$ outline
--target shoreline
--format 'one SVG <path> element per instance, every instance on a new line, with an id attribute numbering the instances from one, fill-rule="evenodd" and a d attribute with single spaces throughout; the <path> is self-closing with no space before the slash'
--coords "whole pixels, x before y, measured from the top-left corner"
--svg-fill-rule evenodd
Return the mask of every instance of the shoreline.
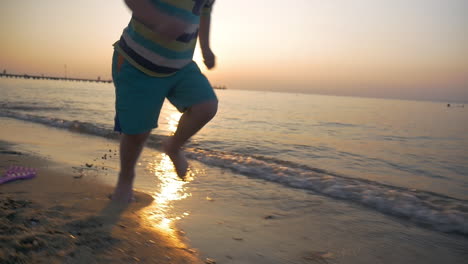
<path id="1" fill-rule="evenodd" d="M 145 221 L 143 209 L 153 203 L 153 196 L 142 192 L 135 192 L 137 202 L 124 206 L 117 205 L 107 198 L 113 187 L 100 183 L 95 179 L 81 178 L 63 166 L 58 168 L 56 164 L 43 158 L 15 151 L 12 144 L 0 140 L 0 174 L 10 166 L 21 166 L 37 169 L 37 175 L 34 179 L 16 181 L 0 185 L 0 262 L 5 263 L 167 263 L 202 263 L 195 250 L 188 247 L 181 238 L 157 229 Z"/>
<path id="2" fill-rule="evenodd" d="M 117 142 L 112 139 L 102 138 L 19 120 L 0 118 L 4 126 L 0 134 L 0 175 L 10 165 L 26 166 L 38 169 L 39 173 L 35 179 L 0 185 L 0 211 L 14 220 L 0 223 L 0 263 L 192 263 L 209 262 L 208 258 L 219 264 L 350 263 L 462 263 L 466 255 L 466 238 L 425 229 L 399 218 L 391 217 L 355 204 L 333 199 L 310 191 L 285 187 L 277 183 L 253 178 L 218 167 L 191 160 L 191 167 L 195 177 L 189 182 L 178 181 L 168 157 L 151 148 L 145 148 L 137 168 L 138 177 L 135 182 L 137 202 L 120 215 L 107 207 L 109 201 L 107 197 L 115 183 L 118 166 Z M 9 262 L 3 261 L 10 252 L 17 258 Z M 9 219 L 1 214 L 0 219 Z"/>

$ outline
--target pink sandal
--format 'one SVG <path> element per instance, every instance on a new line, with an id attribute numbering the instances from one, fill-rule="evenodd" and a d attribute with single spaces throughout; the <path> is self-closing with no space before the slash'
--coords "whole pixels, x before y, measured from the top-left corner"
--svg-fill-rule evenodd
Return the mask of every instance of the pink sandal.
<path id="1" fill-rule="evenodd" d="M 11 166 L 5 173 L 3 177 L 0 177 L 0 184 L 6 183 L 12 181 L 24 179 L 30 179 L 35 177 L 37 173 L 35 169 L 25 167 L 15 166 Z"/>

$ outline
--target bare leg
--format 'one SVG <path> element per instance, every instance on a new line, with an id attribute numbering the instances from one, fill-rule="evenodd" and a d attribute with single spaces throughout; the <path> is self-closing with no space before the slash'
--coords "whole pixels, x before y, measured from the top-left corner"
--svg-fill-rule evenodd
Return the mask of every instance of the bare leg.
<path id="1" fill-rule="evenodd" d="M 181 149 L 188 139 L 196 133 L 216 115 L 218 103 L 217 100 L 213 100 L 192 106 L 181 116 L 176 132 L 163 143 L 164 152 L 168 155 L 173 163 L 178 176 L 184 180 L 188 167 L 188 164 Z"/>
<path id="2" fill-rule="evenodd" d="M 139 134 L 134 135 L 122 134 L 120 144 L 120 171 L 118 181 L 112 196 L 112 200 L 124 203 L 132 201 L 133 195 L 133 183 L 135 175 L 135 168 L 138 158 L 142 151 L 144 144 L 150 133 L 149 131 L 145 133 Z"/>

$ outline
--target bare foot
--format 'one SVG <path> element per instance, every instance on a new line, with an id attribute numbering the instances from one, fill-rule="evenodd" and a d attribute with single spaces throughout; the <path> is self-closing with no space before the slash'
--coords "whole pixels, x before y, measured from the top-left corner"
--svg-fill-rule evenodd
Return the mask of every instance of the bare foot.
<path id="1" fill-rule="evenodd" d="M 133 189 L 131 184 L 122 184 L 120 181 L 115 188 L 113 194 L 109 195 L 109 198 L 114 201 L 121 203 L 129 203 L 133 201 L 135 201 L 135 199 L 133 195 Z"/>
<path id="2" fill-rule="evenodd" d="M 168 139 L 163 142 L 163 149 L 166 155 L 168 155 L 172 162 L 175 168 L 178 177 L 184 180 L 187 173 L 188 167 L 188 163 L 184 155 L 183 151 L 179 148 L 174 148 L 172 142 L 173 138 L 169 137 Z"/>

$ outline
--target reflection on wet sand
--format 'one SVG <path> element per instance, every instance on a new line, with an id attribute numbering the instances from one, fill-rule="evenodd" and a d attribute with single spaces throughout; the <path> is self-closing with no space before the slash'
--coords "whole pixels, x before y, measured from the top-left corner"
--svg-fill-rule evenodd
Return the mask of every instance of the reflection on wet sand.
<path id="1" fill-rule="evenodd" d="M 182 219 L 184 217 L 190 214 L 186 212 L 179 214 L 175 214 L 171 212 L 174 200 L 175 201 L 184 199 L 192 195 L 187 192 L 185 185 L 191 180 L 191 176 L 185 181 L 181 181 L 175 172 L 170 158 L 161 152 L 161 160 L 155 159 L 155 162 L 148 162 L 148 170 L 158 178 L 160 182 L 159 186 L 157 186 L 157 190 L 152 194 L 155 202 L 145 210 L 145 216 L 153 227 L 160 229 L 170 235 L 174 235 L 175 231 L 173 227 L 174 221 Z"/>
<path id="2" fill-rule="evenodd" d="M 173 247 L 187 252 L 192 255 L 195 251 L 189 248 L 181 239 L 180 234 L 175 227 L 175 222 L 190 214 L 186 212 L 174 210 L 174 202 L 191 196 L 187 189 L 187 183 L 193 180 L 192 172 L 189 170 L 187 176 L 183 182 L 176 174 L 172 161 L 165 153 L 157 153 L 147 160 L 145 171 L 149 172 L 153 177 L 151 189 L 155 191 L 150 193 L 153 198 L 153 202 L 143 210 L 138 213 L 140 217 L 147 225 L 154 229 L 159 233 L 163 232 L 170 241 L 168 241 Z M 168 127 L 166 129 L 173 133 L 176 131 L 178 123 L 182 113 L 176 112 L 171 114 L 167 118 L 167 123 Z"/>
<path id="3" fill-rule="evenodd" d="M 170 132 L 174 133 L 176 131 L 178 124 L 179 121 L 182 114 L 179 112 L 173 112 L 175 113 L 171 113 L 167 118 L 168 128 L 167 128 Z"/>

